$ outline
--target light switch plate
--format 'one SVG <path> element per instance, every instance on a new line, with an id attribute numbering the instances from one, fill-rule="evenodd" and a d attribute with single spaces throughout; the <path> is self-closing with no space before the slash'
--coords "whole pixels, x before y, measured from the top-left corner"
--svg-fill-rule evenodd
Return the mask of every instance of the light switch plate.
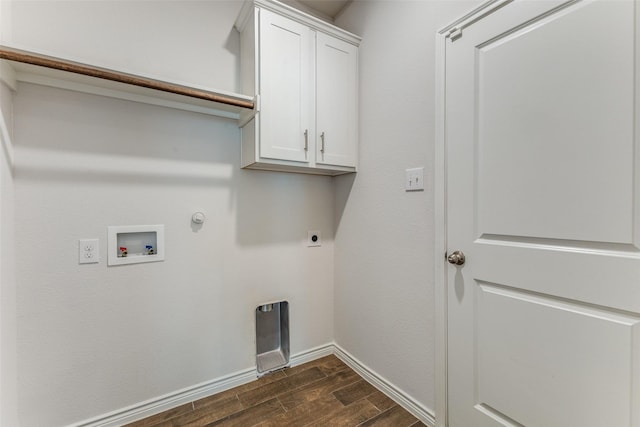
<path id="1" fill-rule="evenodd" d="M 418 168 L 406 169 L 405 186 L 405 191 L 419 191 L 424 190 L 424 170 L 423 166 Z"/>

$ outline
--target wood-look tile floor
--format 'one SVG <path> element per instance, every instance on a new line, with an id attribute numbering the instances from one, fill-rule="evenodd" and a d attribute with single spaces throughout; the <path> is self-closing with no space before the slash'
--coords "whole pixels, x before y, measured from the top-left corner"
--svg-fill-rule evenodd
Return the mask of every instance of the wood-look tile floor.
<path id="1" fill-rule="evenodd" d="M 250 383 L 183 405 L 131 424 L 126 427 L 210 426 L 259 427 L 284 426 L 364 426 L 415 427 L 426 426 L 382 393 L 368 383 L 336 357 L 332 355 L 305 364 L 275 372 Z"/>

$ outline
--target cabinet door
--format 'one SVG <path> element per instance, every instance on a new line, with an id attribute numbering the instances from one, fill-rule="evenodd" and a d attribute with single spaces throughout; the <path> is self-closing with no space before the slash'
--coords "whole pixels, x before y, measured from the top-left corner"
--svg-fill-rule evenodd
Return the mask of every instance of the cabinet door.
<path id="1" fill-rule="evenodd" d="M 312 92 L 314 47 L 311 30 L 307 27 L 289 19 L 265 10 L 260 10 L 260 59 L 259 90 L 261 95 L 260 156 L 264 158 L 303 162 L 308 162 L 314 128 L 312 130 L 313 106 Z"/>
<path id="2" fill-rule="evenodd" d="M 329 165 L 355 167 L 357 160 L 357 64 L 357 47 L 322 33 L 317 33 L 317 84 L 316 88 L 317 106 L 317 120 L 316 135 L 317 163 Z"/>

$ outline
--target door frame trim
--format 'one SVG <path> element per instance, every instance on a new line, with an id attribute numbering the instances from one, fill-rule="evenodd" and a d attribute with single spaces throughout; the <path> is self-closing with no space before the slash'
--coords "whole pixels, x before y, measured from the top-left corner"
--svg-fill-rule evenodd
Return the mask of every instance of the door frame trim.
<path id="1" fill-rule="evenodd" d="M 447 240 L 447 229 L 446 216 L 447 212 L 446 147 L 446 96 L 445 92 L 446 74 L 446 43 L 453 42 L 459 37 L 463 37 L 462 30 L 488 15 L 510 3 L 515 0 L 489 0 L 442 28 L 436 33 L 435 84 L 435 152 L 434 181 L 434 242 L 434 249 L 435 258 L 434 263 L 435 305 L 434 309 L 435 317 L 435 409 L 435 427 L 448 427 L 448 368 L 447 363 L 448 353 L 447 332 L 448 328 L 447 295 L 447 266 L 446 262 Z"/>

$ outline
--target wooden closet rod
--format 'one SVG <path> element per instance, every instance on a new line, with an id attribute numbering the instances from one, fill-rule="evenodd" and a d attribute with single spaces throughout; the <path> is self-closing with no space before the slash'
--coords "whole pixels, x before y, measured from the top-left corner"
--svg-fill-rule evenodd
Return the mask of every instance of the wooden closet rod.
<path id="1" fill-rule="evenodd" d="M 188 87 L 116 71 L 92 66 L 12 48 L 0 46 L 0 59 L 2 59 L 44 67 L 117 82 L 200 99 L 248 109 L 254 109 L 254 102 L 234 98 L 208 91 Z"/>

